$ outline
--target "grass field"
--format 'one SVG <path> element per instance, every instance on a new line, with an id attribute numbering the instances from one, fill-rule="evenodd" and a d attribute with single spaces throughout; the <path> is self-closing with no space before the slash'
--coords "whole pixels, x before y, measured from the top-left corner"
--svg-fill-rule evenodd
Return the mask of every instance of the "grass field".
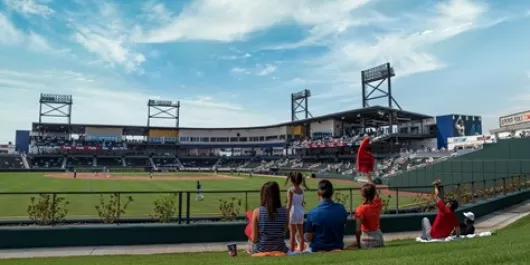
<path id="1" fill-rule="evenodd" d="M 206 215 L 219 215 L 218 204 L 219 199 L 227 200 L 233 197 L 240 198 L 242 202 L 241 210 L 254 208 L 258 205 L 259 197 L 259 192 L 245 194 L 241 193 L 205 193 L 204 201 L 196 201 L 194 192 L 196 185 L 195 178 L 199 179 L 215 177 L 213 173 L 163 173 L 155 174 L 153 180 L 149 180 L 146 173 L 113 173 L 110 179 L 74 179 L 68 175 L 61 178 L 54 178 L 47 176 L 51 173 L 0 173 L 0 192 L 52 192 L 117 191 L 172 191 L 176 190 L 191 191 L 191 216 Z M 234 190 L 253 190 L 258 191 L 263 183 L 274 180 L 283 185 L 283 179 L 279 178 L 261 177 L 255 176 L 251 178 L 242 174 L 240 177 L 230 179 L 219 177 L 213 179 L 201 180 L 202 187 L 205 192 L 211 191 Z M 32 195 L 0 195 L 0 219 L 26 219 L 29 200 Z M 63 195 L 70 202 L 67 218 L 78 217 L 96 217 L 97 213 L 94 207 L 99 203 L 100 195 L 95 194 L 91 195 Z M 130 205 L 124 217 L 147 217 L 153 210 L 153 203 L 156 199 L 165 194 L 132 194 L 134 201 Z M 307 209 L 314 207 L 318 201 L 317 195 L 313 190 L 306 193 Z M 335 188 L 349 188 L 354 187 L 354 183 L 347 183 L 343 181 L 333 181 Z M 412 203 L 413 198 L 400 197 L 399 204 L 404 205 Z M 353 193 L 353 205 L 354 209 L 360 202 L 360 197 L 358 193 Z M 307 184 L 311 188 L 316 187 L 317 180 L 310 179 Z M 183 215 L 185 215 L 186 196 L 183 194 Z M 395 201 L 390 201 L 389 209 L 395 208 Z M 175 179 L 160 179 L 169 177 L 169 174 Z M 345 207 L 350 207 L 348 198 Z M 123 180 L 126 175 L 130 180 Z M 342 193 L 349 195 L 347 190 Z M 281 200 L 285 199 L 284 193 Z M 138 180 L 133 179 L 138 176 Z"/>
<path id="2" fill-rule="evenodd" d="M 350 264 L 379 265 L 425 264 L 434 265 L 460 264 L 465 265 L 517 265 L 529 264 L 530 258 L 530 217 L 526 217 L 518 222 L 490 237 L 445 243 L 417 243 L 411 240 L 406 240 L 390 242 L 385 248 L 373 250 L 347 251 L 332 253 L 310 254 L 288 257 L 266 258 L 251 258 L 243 254 L 236 258 L 229 258 L 226 253 L 165 254 L 161 255 L 80 257 L 25 259 L 0 260 L 0 265 L 68 265 L 72 264 L 81 265 L 121 265 L 144 264 L 162 265 L 175 264 L 217 264 L 221 265 L 226 264 L 236 265 L 241 264 L 252 264 L 257 265 L 264 264 L 315 265 L 319 264 L 336 265 Z"/>

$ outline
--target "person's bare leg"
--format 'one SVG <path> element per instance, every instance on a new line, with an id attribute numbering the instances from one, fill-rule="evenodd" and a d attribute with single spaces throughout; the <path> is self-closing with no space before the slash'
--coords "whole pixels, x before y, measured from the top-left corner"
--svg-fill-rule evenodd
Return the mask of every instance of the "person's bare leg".
<path id="1" fill-rule="evenodd" d="M 289 224 L 290 241 L 290 247 L 291 251 L 295 251 L 296 249 L 296 225 Z"/>
<path id="2" fill-rule="evenodd" d="M 299 239 L 299 245 L 300 243 L 299 249 L 302 253 L 304 251 L 305 245 L 303 235 L 303 225 L 301 224 L 297 224 L 296 227 L 296 232 L 298 233 Z"/>

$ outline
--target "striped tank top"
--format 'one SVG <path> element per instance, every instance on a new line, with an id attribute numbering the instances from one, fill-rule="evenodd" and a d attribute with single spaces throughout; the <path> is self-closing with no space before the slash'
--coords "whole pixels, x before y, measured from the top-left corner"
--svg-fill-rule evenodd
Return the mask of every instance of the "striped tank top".
<path id="1" fill-rule="evenodd" d="M 268 215 L 266 207 L 259 207 L 259 220 L 258 224 L 259 230 L 259 238 L 258 242 L 255 246 L 254 252 L 258 253 L 261 252 L 267 252 L 276 251 L 287 252 L 288 249 L 285 243 L 286 227 L 288 221 L 287 218 L 287 210 L 283 207 L 278 209 L 274 220 L 271 220 Z"/>

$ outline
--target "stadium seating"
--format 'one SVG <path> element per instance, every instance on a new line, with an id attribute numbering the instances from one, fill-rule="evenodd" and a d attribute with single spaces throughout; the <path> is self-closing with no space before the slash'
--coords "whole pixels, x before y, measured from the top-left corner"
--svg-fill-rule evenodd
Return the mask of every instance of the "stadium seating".
<path id="1" fill-rule="evenodd" d="M 19 155 L 1 155 L 0 158 L 0 169 L 20 169 L 24 168 L 24 165 L 22 159 Z"/>
<path id="2" fill-rule="evenodd" d="M 188 157 L 184 158 L 179 158 L 179 159 L 184 167 L 193 168 L 201 167 L 203 168 L 208 167 L 212 167 L 216 164 L 219 159 L 218 157 Z"/>
<path id="3" fill-rule="evenodd" d="M 149 157 L 127 157 L 125 158 L 126 164 L 127 166 L 132 167 L 150 167 L 152 166 L 150 160 L 149 162 Z"/>
<path id="4" fill-rule="evenodd" d="M 26 158 L 30 167 L 34 169 L 37 168 L 61 168 L 63 164 L 64 158 L 63 156 L 33 156 L 31 157 L 29 156 Z"/>
<path id="5" fill-rule="evenodd" d="M 66 165 L 68 167 L 90 167 L 94 166 L 93 161 L 93 157 L 68 157 Z"/>
<path id="6" fill-rule="evenodd" d="M 122 157 L 97 157 L 97 166 L 99 167 L 103 166 L 108 167 L 123 167 Z"/>

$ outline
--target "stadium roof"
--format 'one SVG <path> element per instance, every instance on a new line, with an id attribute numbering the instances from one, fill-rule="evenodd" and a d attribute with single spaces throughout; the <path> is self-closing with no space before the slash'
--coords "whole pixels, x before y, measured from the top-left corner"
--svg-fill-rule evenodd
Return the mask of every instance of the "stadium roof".
<path id="1" fill-rule="evenodd" d="M 349 123 L 356 124 L 360 124 L 362 116 L 368 120 L 368 125 L 379 125 L 383 126 L 388 123 L 388 115 L 389 107 L 374 106 L 365 108 L 345 111 L 302 120 L 264 126 L 234 127 L 216 128 L 200 127 L 180 127 L 179 129 L 194 129 L 217 130 L 231 130 L 254 129 L 262 129 L 282 126 L 307 124 L 313 122 L 323 121 L 332 119 L 339 120 Z M 32 125 L 32 131 L 38 131 L 42 129 L 49 132 L 69 132 L 73 134 L 80 134 L 84 133 L 86 127 L 111 128 L 123 128 L 123 135 L 146 135 L 150 129 L 177 129 L 174 127 L 141 126 L 115 125 L 91 124 L 70 124 L 42 123 L 34 122 Z M 392 109 L 397 115 L 398 119 L 398 123 L 413 121 L 417 121 L 425 119 L 434 118 L 431 116 L 407 111 Z"/>

